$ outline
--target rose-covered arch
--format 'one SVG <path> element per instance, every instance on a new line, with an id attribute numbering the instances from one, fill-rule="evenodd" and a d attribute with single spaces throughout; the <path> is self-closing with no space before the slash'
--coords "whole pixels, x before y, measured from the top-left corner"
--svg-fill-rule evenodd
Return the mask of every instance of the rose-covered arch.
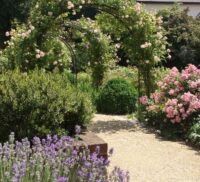
<path id="1" fill-rule="evenodd" d="M 18 25 L 6 34 L 11 37 L 7 47 L 2 54 L 6 55 L 1 64 L 11 68 L 19 66 L 21 70 L 26 71 L 38 67 L 47 70 L 52 70 L 56 68 L 62 70 L 71 68 L 72 60 L 73 56 L 80 57 L 79 63 L 92 68 L 94 80 L 96 86 L 100 85 L 105 71 L 115 62 L 117 49 L 122 48 L 125 52 L 129 61 L 129 65 L 137 66 L 139 75 L 138 73 L 139 86 L 143 77 L 146 93 L 148 96 L 151 91 L 151 69 L 156 65 L 160 63 L 166 53 L 166 39 L 161 25 L 162 19 L 146 12 L 141 5 L 132 1 L 118 0 L 69 0 L 38 0 L 33 6 L 26 25 Z M 73 20 L 73 16 L 77 14 L 81 15 L 81 8 L 92 7 L 96 9 L 98 13 L 95 20 L 83 17 L 79 19 Z"/>

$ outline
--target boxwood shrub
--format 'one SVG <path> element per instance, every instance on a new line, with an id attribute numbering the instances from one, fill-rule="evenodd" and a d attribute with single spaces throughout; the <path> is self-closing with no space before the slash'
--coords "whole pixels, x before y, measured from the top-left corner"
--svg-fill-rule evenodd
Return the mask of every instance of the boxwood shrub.
<path id="1" fill-rule="evenodd" d="M 87 95 L 80 92 L 70 84 L 65 74 L 50 73 L 46 73 L 36 70 L 27 74 L 21 73 L 18 70 L 9 72 L 0 75 L 0 139 L 6 139 L 10 132 L 15 132 L 17 138 L 39 136 L 44 136 L 47 134 L 56 134 L 74 131 L 74 126 L 78 124 L 83 127 L 87 126 L 92 116 L 93 110 L 92 104 Z"/>
<path id="2" fill-rule="evenodd" d="M 134 110 L 135 112 L 135 107 L 137 99 L 137 94 L 136 90 L 133 86 L 132 84 L 125 80 L 120 78 L 114 78 L 107 82 L 107 83 L 102 89 L 100 92 L 99 98 L 98 101 L 97 108 L 99 112 L 109 114 L 123 114 L 132 113 Z"/>

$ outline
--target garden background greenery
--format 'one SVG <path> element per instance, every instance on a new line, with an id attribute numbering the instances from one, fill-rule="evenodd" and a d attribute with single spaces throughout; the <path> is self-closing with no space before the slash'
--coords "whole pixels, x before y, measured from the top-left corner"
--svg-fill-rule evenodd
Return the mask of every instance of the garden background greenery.
<path id="1" fill-rule="evenodd" d="M 21 0 L 16 1 L 10 0 L 4 2 L 0 10 L 0 23 L 4 25 L 0 30 L 0 126 L 0 141 L 7 141 L 11 132 L 15 132 L 15 137 L 20 140 L 25 137 L 31 138 L 35 136 L 44 137 L 48 135 L 55 135 L 62 136 L 67 134 L 73 136 L 75 126 L 81 126 L 84 130 L 90 124 L 93 113 L 98 112 L 109 114 L 128 114 L 135 113 L 139 120 L 146 125 L 160 130 L 162 135 L 169 138 L 181 138 L 199 146 L 200 142 L 200 71 L 198 67 L 200 62 L 200 20 L 187 15 L 187 10 L 181 10 L 177 4 L 171 9 L 167 9 L 154 14 L 147 12 L 142 5 L 134 1 L 116 0 L 75 0 L 71 1 L 65 0 L 31 0 L 27 1 Z M 128 176 L 119 169 L 113 170 L 117 177 L 113 181 L 128 180 Z M 56 174 L 50 180 L 60 179 L 61 175 L 69 175 L 62 180 L 73 179 L 66 171 L 61 174 Z M 84 179 L 98 180 L 102 171 L 98 171 L 98 175 L 88 176 Z M 39 143 L 41 150 L 46 150 L 46 144 Z M 55 144 L 64 141 L 62 139 L 49 142 Z M 0 171 L 1 178 L 5 178 L 5 172 Z M 79 159 L 74 162 L 74 166 L 80 163 Z M 12 145 L 4 146 L 12 149 Z M 61 151 L 67 150 L 61 147 Z M 74 155 L 72 150 L 70 155 Z M 105 180 L 103 175 L 101 180 Z"/>

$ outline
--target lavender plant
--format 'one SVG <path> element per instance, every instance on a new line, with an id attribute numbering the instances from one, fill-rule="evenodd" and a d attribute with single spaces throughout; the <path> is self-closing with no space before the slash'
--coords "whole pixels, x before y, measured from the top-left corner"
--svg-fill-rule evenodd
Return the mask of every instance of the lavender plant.
<path id="1" fill-rule="evenodd" d="M 15 141 L 14 133 L 10 133 L 9 141 L 3 144 L 0 143 L 0 181 L 3 182 L 129 182 L 129 174 L 117 167 L 115 167 L 111 174 L 107 174 L 107 168 L 110 162 L 109 159 L 104 159 L 103 157 L 99 157 L 99 147 L 97 147 L 96 151 L 91 154 L 88 149 L 84 147 L 80 152 L 80 146 L 77 145 L 77 141 L 72 138 L 68 136 L 64 136 L 60 137 L 48 135 L 46 138 L 42 139 L 35 137 L 30 142 L 26 137 L 20 141 Z M 108 152 L 110 157 L 112 154 L 113 150 L 112 149 Z"/>

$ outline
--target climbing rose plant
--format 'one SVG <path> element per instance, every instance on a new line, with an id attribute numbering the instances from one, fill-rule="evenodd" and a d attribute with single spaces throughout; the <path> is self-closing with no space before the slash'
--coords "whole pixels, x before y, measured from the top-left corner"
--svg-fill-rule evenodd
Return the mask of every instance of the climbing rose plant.
<path id="1" fill-rule="evenodd" d="M 94 153 L 90 153 L 88 149 L 82 149 L 81 153 L 77 144 L 76 146 L 76 141 L 68 136 L 64 136 L 60 138 L 57 136 L 48 136 L 42 139 L 35 136 L 31 142 L 26 138 L 21 140 L 21 142 L 15 141 L 14 134 L 15 133 L 11 133 L 9 141 L 3 144 L 0 143 L 0 181 L 13 182 L 36 182 L 34 181 L 43 182 L 129 182 L 129 174 L 117 167 L 109 174 L 107 172 L 107 168 L 109 165 L 110 161 L 101 157 L 98 157 L 100 148 L 98 146 Z M 109 152 L 109 156 L 111 156 L 113 152 L 113 148 Z M 79 130 L 78 128 L 75 130 Z"/>
<path id="2" fill-rule="evenodd" d="M 5 43 L 6 47 L 1 53 L 0 63 L 4 69 L 14 69 L 17 67 L 22 71 L 26 72 L 33 69 L 38 68 L 49 71 L 53 71 L 55 69 L 62 71 L 69 70 L 77 72 L 77 69 L 84 70 L 86 66 L 92 69 L 94 85 L 100 85 L 106 70 L 113 65 L 115 58 L 114 49 L 108 36 L 102 33 L 97 23 L 88 18 L 83 17 L 81 18 L 75 18 L 76 14 L 81 11 L 82 7 L 85 2 L 71 1 L 64 0 L 56 1 L 39 0 L 34 2 L 28 17 L 27 24 L 19 24 L 17 23 L 13 24 L 13 28 L 4 34 L 10 39 Z"/>
<path id="3" fill-rule="evenodd" d="M 140 3 L 136 3 L 132 1 L 119 1 L 119 4 L 113 4 L 111 7 L 107 6 L 109 12 L 104 12 L 98 15 L 97 20 L 101 27 L 104 32 L 107 33 L 112 32 L 112 36 L 116 44 L 116 48 L 125 52 L 127 60 L 127 64 L 131 66 L 136 66 L 139 71 L 139 79 L 143 80 L 145 89 L 147 96 L 153 90 L 152 84 L 153 80 L 152 73 L 152 68 L 161 63 L 167 55 L 170 56 L 169 54 L 170 50 L 167 50 L 166 47 L 167 43 L 165 34 L 166 34 L 162 26 L 162 17 L 156 17 L 155 15 L 148 13 Z"/>
<path id="4" fill-rule="evenodd" d="M 23 71 L 27 71 L 36 67 L 51 71 L 57 67 L 59 70 L 70 69 L 74 70 L 75 65 L 74 60 L 78 60 L 79 66 L 83 63 L 83 67 L 89 66 L 92 69 L 95 85 L 100 85 L 104 76 L 104 72 L 113 66 L 114 60 L 116 60 L 116 54 L 118 49 L 123 49 L 126 53 L 128 60 L 130 66 L 134 65 L 138 67 L 145 83 L 147 93 L 150 93 L 151 83 L 151 70 L 155 65 L 159 64 L 166 54 L 166 40 L 165 33 L 162 27 L 162 18 L 151 14 L 145 11 L 142 5 L 133 1 L 117 0 L 74 0 L 70 1 L 66 0 L 53 1 L 45 0 L 39 0 L 34 2 L 26 25 L 17 25 L 5 34 L 11 39 L 6 43 L 7 47 L 3 52 L 0 64 L 12 69 L 18 67 Z M 81 11 L 88 7 L 97 9 L 97 15 L 94 22 L 82 15 Z M 76 17 L 82 17 L 81 20 Z M 99 80 L 94 79 L 99 78 Z"/>
<path id="5" fill-rule="evenodd" d="M 173 123 L 180 123 L 187 119 L 194 114 L 200 113 L 200 69 L 190 63 L 186 68 L 179 72 L 177 68 L 173 67 L 164 79 L 158 83 L 159 90 L 158 90 L 151 94 L 150 99 L 146 96 L 142 96 L 140 99 L 141 104 L 145 106 L 146 111 L 150 113 L 162 113 L 165 115 L 165 119 Z"/>

